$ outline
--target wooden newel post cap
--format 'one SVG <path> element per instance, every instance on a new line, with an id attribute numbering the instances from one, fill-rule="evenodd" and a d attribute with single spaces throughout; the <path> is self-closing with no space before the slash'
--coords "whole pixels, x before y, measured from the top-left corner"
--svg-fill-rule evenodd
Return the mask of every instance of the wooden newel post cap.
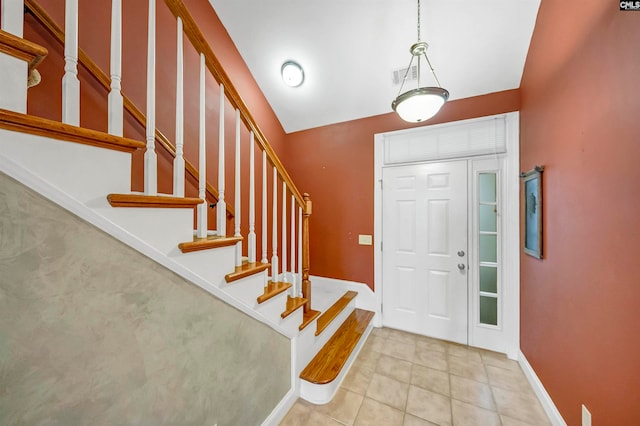
<path id="1" fill-rule="evenodd" d="M 304 193 L 303 196 L 303 198 L 305 202 L 305 213 L 309 215 L 313 214 L 312 213 L 312 202 L 308 193 Z"/>

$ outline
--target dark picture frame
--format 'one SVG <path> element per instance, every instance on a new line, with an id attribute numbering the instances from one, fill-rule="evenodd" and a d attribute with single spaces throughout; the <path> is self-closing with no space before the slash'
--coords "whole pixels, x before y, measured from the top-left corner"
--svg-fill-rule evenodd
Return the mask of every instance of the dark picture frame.
<path id="1" fill-rule="evenodd" d="M 523 210 L 524 222 L 524 252 L 529 255 L 539 259 L 543 259 L 543 251 L 542 216 L 543 212 L 542 173 L 545 166 L 535 166 L 535 168 L 527 172 L 520 173 L 523 180 L 524 192 L 524 206 Z"/>

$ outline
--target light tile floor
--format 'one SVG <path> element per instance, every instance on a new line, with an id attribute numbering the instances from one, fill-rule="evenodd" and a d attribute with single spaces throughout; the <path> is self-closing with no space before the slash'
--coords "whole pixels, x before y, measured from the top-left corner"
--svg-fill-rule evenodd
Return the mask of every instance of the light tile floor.
<path id="1" fill-rule="evenodd" d="M 415 426 L 424 425 L 487 426 L 550 425 L 549 421 L 517 362 L 507 359 L 505 355 L 450 343 L 387 328 L 373 329 L 373 331 L 333 400 L 326 405 L 314 405 L 299 398 L 280 425 L 356 425 Z"/>

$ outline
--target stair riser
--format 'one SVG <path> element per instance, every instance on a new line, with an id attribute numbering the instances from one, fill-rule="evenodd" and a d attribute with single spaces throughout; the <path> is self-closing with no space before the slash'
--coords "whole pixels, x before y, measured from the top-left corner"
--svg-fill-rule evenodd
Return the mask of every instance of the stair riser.
<path id="1" fill-rule="evenodd" d="M 313 358 L 333 335 L 337 330 L 351 314 L 355 308 L 355 303 L 356 297 L 349 302 L 349 303 L 331 323 L 325 329 L 319 336 L 315 336 L 316 326 L 316 321 L 309 325 L 300 335 L 298 339 L 298 345 L 296 369 L 296 375 L 299 375 L 302 370 Z"/>
<path id="2" fill-rule="evenodd" d="M 279 294 L 260 304 L 258 304 L 256 310 L 262 315 L 266 318 L 268 318 L 276 324 L 280 324 L 282 322 L 281 313 L 286 309 L 287 297 L 287 293 L 286 291 Z"/>
<path id="3" fill-rule="evenodd" d="M 0 53 L 0 93 L 3 93 L 0 97 L 0 108 L 12 111 L 26 113 L 27 101 L 27 84 L 28 66 L 27 62 L 4 53 Z"/>
<path id="4" fill-rule="evenodd" d="M 2 150 L 1 154 L 18 164 L 80 202 L 87 204 L 100 200 L 104 200 L 107 194 L 117 192 L 130 192 L 131 182 L 131 154 L 74 143 L 67 142 L 0 129 L 0 140 L 2 140 Z"/>
<path id="5" fill-rule="evenodd" d="M 235 260 L 235 246 L 222 247 L 210 250 L 187 253 L 181 253 L 176 244 L 170 255 L 175 261 L 196 273 L 206 280 L 212 285 L 225 291 L 227 284 L 224 278 L 226 273 L 233 268 Z"/>
<path id="6" fill-rule="evenodd" d="M 295 311 L 288 316 L 284 319 L 281 319 L 279 325 L 285 330 L 290 334 L 288 335 L 294 336 L 299 333 L 299 327 L 303 320 L 303 308 L 301 307 Z M 285 303 L 286 306 L 286 300 Z"/>
<path id="7" fill-rule="evenodd" d="M 267 271 L 264 271 L 257 274 L 223 285 L 223 288 L 226 293 L 241 301 L 252 308 L 257 309 L 258 304 L 256 299 L 258 295 L 262 294 L 267 283 Z"/>
<path id="8" fill-rule="evenodd" d="M 191 209 L 157 208 L 116 208 L 108 206 L 95 210 L 110 220 L 149 244 L 165 255 L 169 255 L 179 251 L 178 244 L 183 241 L 193 239 L 192 232 L 193 213 Z"/>

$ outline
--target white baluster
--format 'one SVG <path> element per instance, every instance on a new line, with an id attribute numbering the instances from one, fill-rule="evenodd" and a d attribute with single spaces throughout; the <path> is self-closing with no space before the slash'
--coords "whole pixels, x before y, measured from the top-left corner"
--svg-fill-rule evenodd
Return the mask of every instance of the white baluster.
<path id="1" fill-rule="evenodd" d="M 176 92 L 176 154 L 173 165 L 173 191 L 175 196 L 180 197 L 184 197 L 185 185 L 185 178 L 184 143 L 184 68 L 183 33 L 183 25 L 182 20 L 179 16 L 177 19 L 177 57 Z"/>
<path id="2" fill-rule="evenodd" d="M 296 220 L 295 215 L 295 199 L 292 193 L 291 198 L 290 240 L 290 268 L 289 273 L 293 287 L 293 293 L 295 297 L 299 294 L 296 291 L 297 282 L 295 272 L 295 256 L 296 250 L 295 227 Z"/>
<path id="3" fill-rule="evenodd" d="M 205 201 L 197 206 L 197 238 L 205 238 L 207 235 L 208 222 L 207 213 L 208 204 L 206 202 L 206 102 L 205 93 L 206 95 L 205 74 L 205 56 L 201 52 L 200 57 L 200 77 L 199 81 L 200 85 L 199 122 L 199 197 Z"/>
<path id="4" fill-rule="evenodd" d="M 62 121 L 67 124 L 79 126 L 80 120 L 80 83 L 77 75 L 78 53 L 78 0 L 66 0 L 65 9 L 65 40 L 64 53 L 65 65 L 64 67 L 65 73 L 62 80 Z"/>
<path id="5" fill-rule="evenodd" d="M 250 159 L 249 161 L 250 165 L 249 190 L 250 194 L 249 199 L 249 223 L 248 246 L 248 259 L 249 263 L 255 263 L 257 259 L 256 246 L 255 219 L 255 157 L 254 134 L 252 130 L 250 133 Z"/>
<path id="6" fill-rule="evenodd" d="M 303 214 L 302 207 L 299 206 L 298 209 L 298 271 L 297 275 L 298 291 L 297 295 L 300 297 L 302 296 L 302 273 L 303 253 L 302 244 L 303 246 L 302 233 L 302 222 Z"/>
<path id="7" fill-rule="evenodd" d="M 241 163 L 241 130 L 240 126 L 241 122 L 239 109 L 236 109 L 235 148 L 235 181 L 234 185 L 235 191 L 234 190 L 235 206 L 235 218 L 234 222 L 235 226 L 234 235 L 236 237 L 241 237 L 241 175 L 240 171 Z M 242 266 L 242 241 L 239 241 L 236 245 L 236 266 Z"/>
<path id="8" fill-rule="evenodd" d="M 289 282 L 287 276 L 287 211 L 287 189 L 286 184 L 283 179 L 282 194 L 282 246 L 281 250 L 282 256 L 282 275 L 283 277 L 282 281 Z"/>
<path id="9" fill-rule="evenodd" d="M 218 163 L 218 190 L 219 194 L 216 213 L 217 219 L 217 231 L 219 236 L 226 237 L 226 213 L 225 190 L 225 152 L 224 129 L 224 115 L 225 101 L 224 86 L 220 83 L 219 114 L 219 140 Z"/>
<path id="10" fill-rule="evenodd" d="M 156 4 L 155 0 L 149 0 L 148 33 L 147 74 L 147 103 L 146 114 L 147 118 L 146 129 L 146 151 L 144 157 L 144 192 L 148 195 L 157 195 L 157 156 L 155 150 L 155 85 L 156 75 L 155 70 L 156 60 L 155 56 L 156 32 Z"/>
<path id="11" fill-rule="evenodd" d="M 272 193 L 273 197 L 272 208 L 273 209 L 272 216 L 272 259 L 271 257 L 272 278 L 273 282 L 278 281 L 279 271 L 278 242 L 278 234 L 277 230 L 278 226 L 278 212 L 277 204 L 278 200 L 277 177 L 277 170 L 274 165 L 273 170 L 273 184 Z"/>
<path id="12" fill-rule="evenodd" d="M 0 23 L 0 28 L 4 31 L 10 33 L 19 37 L 23 37 L 24 7 L 24 2 L 21 0 L 2 0 L 0 15 L 1 20 Z"/>
<path id="13" fill-rule="evenodd" d="M 108 133 L 118 136 L 123 136 L 123 122 L 124 118 L 123 97 L 121 93 L 122 55 L 122 0 L 112 0 L 111 27 L 110 75 L 111 79 L 110 92 L 108 96 Z"/>
<path id="14" fill-rule="evenodd" d="M 262 151 L 262 256 L 261 263 L 268 263 L 267 244 L 268 239 L 267 208 L 267 164 L 267 156 L 266 151 Z"/>

